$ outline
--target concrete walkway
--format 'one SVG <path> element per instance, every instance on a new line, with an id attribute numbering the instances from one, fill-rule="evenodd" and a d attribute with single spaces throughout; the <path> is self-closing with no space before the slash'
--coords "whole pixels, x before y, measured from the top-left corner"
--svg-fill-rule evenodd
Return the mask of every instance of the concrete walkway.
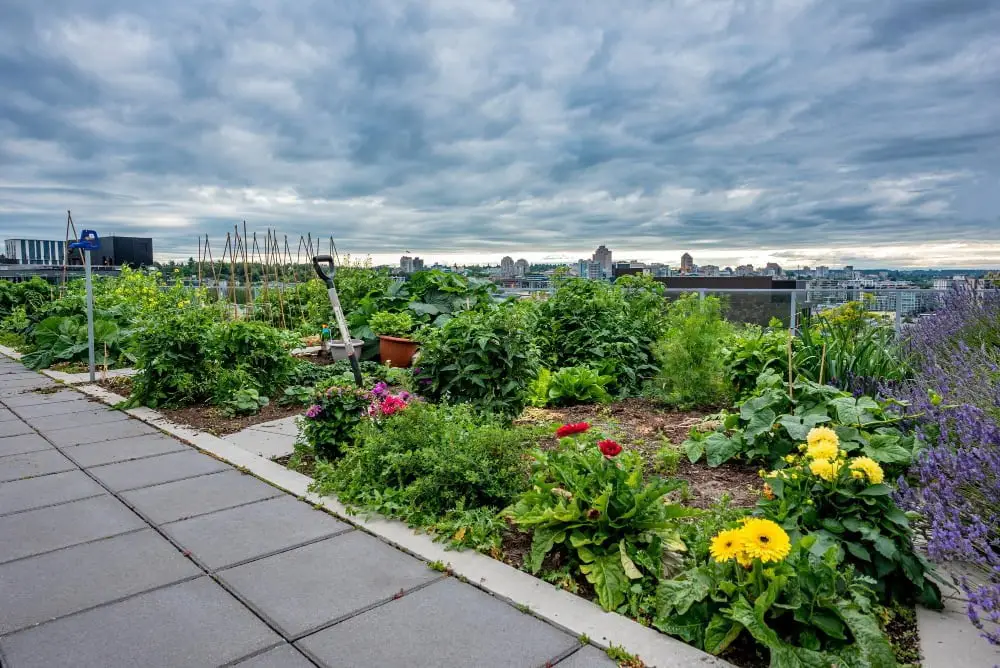
<path id="1" fill-rule="evenodd" d="M 254 425 L 235 433 L 223 437 L 223 439 L 247 451 L 269 459 L 273 459 L 292 454 L 298 436 L 297 415 Z"/>
<path id="2" fill-rule="evenodd" d="M 4 668 L 115 667 L 171 668 L 239 665 L 245 668 L 327 666 L 547 666 L 605 668 L 614 665 L 602 652 L 478 589 L 428 568 L 426 564 L 287 494 L 116 411 L 112 411 L 10 361 L 0 360 L 0 663 Z"/>

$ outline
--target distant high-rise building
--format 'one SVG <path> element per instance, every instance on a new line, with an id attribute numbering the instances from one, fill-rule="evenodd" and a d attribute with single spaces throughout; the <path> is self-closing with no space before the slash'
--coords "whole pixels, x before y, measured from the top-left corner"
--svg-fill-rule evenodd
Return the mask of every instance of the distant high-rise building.
<path id="1" fill-rule="evenodd" d="M 740 265 L 736 267 L 735 272 L 736 276 L 750 276 L 754 274 L 754 268 L 752 264 L 746 264 L 744 265 Z"/>
<path id="2" fill-rule="evenodd" d="M 710 277 L 715 277 L 719 276 L 720 272 L 720 267 L 716 265 L 704 265 L 699 268 L 699 274 L 703 276 Z"/>
<path id="3" fill-rule="evenodd" d="M 765 275 L 774 276 L 780 276 L 782 273 L 782 268 L 776 263 L 772 262 L 768 262 L 765 267 L 764 271 Z"/>
<path id="4" fill-rule="evenodd" d="M 422 271 L 425 267 L 423 259 L 416 256 L 413 260 L 413 270 L 414 272 L 418 271 Z"/>
<path id="5" fill-rule="evenodd" d="M 693 259 L 690 254 L 685 252 L 681 257 L 680 271 L 683 273 L 692 273 L 694 266 Z"/>
<path id="6" fill-rule="evenodd" d="M 583 278 L 594 279 L 599 279 L 603 277 L 603 270 L 601 264 L 595 261 L 584 259 L 578 261 L 578 275 Z"/>
<path id="7" fill-rule="evenodd" d="M 500 265 L 501 271 L 501 276 L 506 277 L 513 277 L 515 274 L 515 263 L 512 257 L 506 256 L 502 258 Z"/>
<path id="8" fill-rule="evenodd" d="M 530 264 L 527 260 L 522 258 L 516 261 L 514 265 L 514 272 L 516 276 L 524 276 L 528 274 L 530 268 Z"/>
<path id="9" fill-rule="evenodd" d="M 399 261 L 400 269 L 403 273 L 408 274 L 414 272 L 413 262 L 413 258 L 409 256 L 402 256 Z"/>
<path id="10" fill-rule="evenodd" d="M 604 277 L 611 277 L 613 273 L 612 252 L 604 245 L 602 245 L 597 248 L 592 257 L 592 261 L 598 263 L 601 268 L 601 272 Z"/>

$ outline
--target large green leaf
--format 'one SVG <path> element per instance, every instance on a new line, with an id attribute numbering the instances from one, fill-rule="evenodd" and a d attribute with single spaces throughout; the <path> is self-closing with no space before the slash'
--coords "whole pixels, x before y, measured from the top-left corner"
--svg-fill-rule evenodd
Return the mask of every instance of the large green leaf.
<path id="1" fill-rule="evenodd" d="M 912 453 L 900 444 L 901 436 L 889 434 L 874 434 L 868 439 L 868 443 L 862 447 L 864 454 L 878 462 L 886 464 L 910 464 L 912 457 Z"/>
<path id="2" fill-rule="evenodd" d="M 871 397 L 863 396 L 859 398 L 849 397 L 839 397 L 829 402 L 836 410 L 838 421 L 846 425 L 862 426 L 877 420 L 871 412 L 879 410 L 878 404 Z"/>
<path id="3" fill-rule="evenodd" d="M 686 613 L 692 605 L 708 597 L 714 580 L 711 575 L 699 569 L 694 569 L 686 572 L 676 579 L 661 581 L 657 589 L 657 598 L 658 614 L 665 616 L 678 615 Z"/>
<path id="4" fill-rule="evenodd" d="M 539 527 L 534 530 L 531 550 L 525 562 L 531 572 L 536 573 L 540 570 L 543 560 L 556 543 L 562 542 L 565 538 L 565 531 L 558 528 L 543 527 Z"/>
<path id="5" fill-rule="evenodd" d="M 625 600 L 627 591 L 630 585 L 622 565 L 621 556 L 617 552 L 596 557 L 592 563 L 580 565 L 580 569 L 588 581 L 593 585 L 601 607 L 609 611 L 617 609 Z"/>
<path id="6" fill-rule="evenodd" d="M 711 467 L 716 467 L 727 461 L 736 455 L 742 450 L 739 436 L 729 437 L 719 432 L 715 432 L 707 437 L 703 442 L 706 454 L 706 458 L 707 464 Z"/>
<path id="7" fill-rule="evenodd" d="M 704 650 L 714 655 L 718 655 L 730 646 L 736 639 L 743 629 L 742 625 L 719 614 L 713 616 L 705 630 Z"/>
<path id="8" fill-rule="evenodd" d="M 778 419 L 778 423 L 784 427 L 792 439 L 799 441 L 805 440 L 808 435 L 809 431 L 817 425 L 831 420 L 827 414 L 811 413 L 803 415 L 783 415 Z"/>
<path id="9" fill-rule="evenodd" d="M 837 612 L 842 620 L 846 623 L 854 637 L 856 645 L 860 651 L 863 659 L 867 660 L 867 665 L 880 668 L 892 668 L 897 665 L 892 647 L 873 616 L 862 612 L 852 604 L 842 600 L 836 607 Z"/>
<path id="10" fill-rule="evenodd" d="M 755 640 L 769 648 L 771 655 L 770 667 L 775 668 L 828 668 L 836 664 L 824 653 L 786 644 L 779 637 L 776 632 L 767 625 L 763 617 L 758 615 L 745 598 L 739 597 L 729 610 L 730 617 L 748 630 Z"/>
<path id="11" fill-rule="evenodd" d="M 754 413 L 744 430 L 744 432 L 748 438 L 755 438 L 762 434 L 768 433 L 772 428 L 776 420 L 777 416 L 773 410 L 769 408 L 765 408 Z"/>

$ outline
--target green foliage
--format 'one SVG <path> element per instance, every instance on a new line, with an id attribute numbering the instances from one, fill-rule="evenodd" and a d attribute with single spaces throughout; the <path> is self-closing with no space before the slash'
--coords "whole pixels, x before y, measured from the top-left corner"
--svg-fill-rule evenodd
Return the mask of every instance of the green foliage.
<path id="1" fill-rule="evenodd" d="M 310 411 L 299 419 L 300 437 L 311 446 L 316 457 L 327 460 L 333 460 L 341 455 L 345 447 L 354 442 L 355 432 L 372 400 L 369 391 L 349 386 L 336 386 L 314 392 Z"/>
<path id="2" fill-rule="evenodd" d="M 656 478 L 644 484 L 642 458 L 635 452 L 624 453 L 613 459 L 605 457 L 595 444 L 596 437 L 590 433 L 562 440 L 559 449 L 550 452 L 536 451 L 529 488 L 505 514 L 520 528 L 532 533 L 532 546 L 524 566 L 533 573 L 538 573 L 547 554 L 558 546 L 593 586 L 601 606 L 608 611 L 617 609 L 649 588 L 677 561 L 677 554 L 685 549 L 676 532 L 675 520 L 693 512 L 665 500 L 664 496 L 679 487 L 679 483 Z"/>
<path id="3" fill-rule="evenodd" d="M 334 463 L 321 463 L 317 466 L 315 490 L 321 493 L 336 493 L 344 503 L 404 520 L 414 525 L 429 526 L 448 520 L 451 514 L 487 508 L 495 512 L 509 503 L 524 487 L 527 473 L 525 455 L 535 433 L 527 428 L 506 428 L 478 414 L 468 406 L 440 406 L 418 402 L 379 421 L 364 421 L 357 433 L 357 443 L 347 447 L 342 458 Z"/>
<path id="4" fill-rule="evenodd" d="M 609 376 L 602 376 L 588 367 L 565 367 L 549 374 L 547 385 L 544 389 L 545 402 L 539 405 L 566 406 L 594 403 L 605 403 L 610 401 L 611 397 L 605 388 L 613 379 Z M 532 388 L 533 398 L 541 388 L 533 384 Z M 540 372 L 539 379 L 536 384 L 540 382 L 543 377 Z"/>
<path id="5" fill-rule="evenodd" d="M 16 283 L 0 279 L 0 317 L 5 317 L 18 307 L 22 308 L 27 315 L 32 315 L 54 299 L 54 288 L 42 278 L 35 276 L 27 281 Z"/>
<path id="6" fill-rule="evenodd" d="M 904 380 L 912 374 L 910 361 L 904 352 L 893 327 L 878 323 L 857 322 L 820 317 L 816 325 L 802 328 L 796 343 L 792 366 L 797 377 L 820 382 L 820 375 L 822 370 L 822 383 L 832 383 L 844 389 L 860 389 L 873 392 L 879 382 Z"/>
<path id="7" fill-rule="evenodd" d="M 389 336 L 403 338 L 407 337 L 414 329 L 414 321 L 410 314 L 405 312 L 394 313 L 386 311 L 382 311 L 373 314 L 369 320 L 369 326 L 376 335 L 383 336 Z"/>
<path id="8" fill-rule="evenodd" d="M 250 414 L 258 412 L 264 406 L 268 405 L 269 401 L 268 397 L 260 395 L 259 391 L 255 388 L 251 387 L 241 387 L 226 398 L 221 404 L 224 414 L 231 416 Z"/>
<path id="9" fill-rule="evenodd" d="M 841 568 L 833 549 L 817 555 L 815 539 L 808 537 L 794 545 L 788 558 L 764 569 L 758 561 L 749 570 L 733 561 L 707 561 L 660 585 L 657 592 L 658 611 L 653 626 L 713 654 L 723 653 L 745 632 L 770 651 L 772 668 L 792 668 L 840 666 L 876 666 L 889 668 L 896 665 L 891 646 L 879 627 L 874 611 L 873 581 Z"/>
<path id="10" fill-rule="evenodd" d="M 269 389 L 282 385 L 288 377 L 294 362 L 284 344 L 284 340 L 279 330 L 260 322 L 236 320 L 218 323 L 212 328 L 209 355 L 218 360 L 224 360 L 223 368 L 230 368 L 234 365 L 250 368 L 262 387 Z"/>
<path id="11" fill-rule="evenodd" d="M 56 362 L 67 362 L 84 361 L 88 359 L 88 326 L 85 318 L 77 317 L 54 317 L 45 318 L 32 331 L 33 351 L 25 355 L 21 361 L 29 368 L 35 370 L 47 368 Z M 95 363 L 99 365 L 114 364 L 121 352 L 120 348 L 121 338 L 117 324 L 110 320 L 95 318 L 94 325 L 95 353 Z"/>
<path id="12" fill-rule="evenodd" d="M 846 452 L 869 456 L 893 473 L 902 473 L 914 457 L 915 439 L 893 426 L 900 422 L 900 417 L 891 413 L 892 404 L 863 396 L 859 398 L 830 386 L 803 380 L 794 384 L 791 398 L 783 378 L 768 370 L 760 376 L 755 395 L 742 403 L 738 414 L 726 414 L 715 431 L 707 433 L 692 431 L 691 437 L 683 445 L 692 463 L 704 457 L 709 465 L 714 467 L 738 456 L 750 461 L 764 461 L 772 465 L 796 449 L 813 427 L 821 425 L 834 428 Z"/>
<path id="13" fill-rule="evenodd" d="M 540 306 L 537 333 L 544 365 L 549 368 L 585 366 L 614 379 L 608 390 L 622 396 L 636 393 L 645 379 L 653 376 L 657 370 L 651 350 L 654 342 L 661 334 L 667 305 L 662 296 L 662 287 L 657 284 L 636 279 L 615 285 L 584 279 L 563 279 L 558 282 L 556 292 Z"/>
<path id="14" fill-rule="evenodd" d="M 531 334 L 529 304 L 506 303 L 474 311 L 461 312 L 438 329 L 431 330 L 424 339 L 414 374 L 420 394 L 437 401 L 464 402 L 508 416 L 517 415 L 525 405 L 529 385 L 538 373 L 538 352 Z"/>
<path id="15" fill-rule="evenodd" d="M 683 452 L 680 448 L 671 443 L 668 439 L 664 439 L 662 446 L 657 451 L 655 455 L 654 468 L 658 474 L 669 476 L 677 473 Z"/>
<path id="16" fill-rule="evenodd" d="M 785 378 L 788 368 L 788 351 L 789 331 L 783 328 L 779 320 L 766 328 L 753 325 L 748 325 L 735 332 L 726 340 L 721 352 L 726 373 L 738 397 L 743 397 L 755 388 L 757 379 L 765 370 L 772 370 L 780 376 Z"/>
<path id="17" fill-rule="evenodd" d="M 723 354 L 723 343 L 731 328 L 723 318 L 721 303 L 717 297 L 700 298 L 696 295 L 685 295 L 670 305 L 666 323 L 666 332 L 652 350 L 660 366 L 659 374 L 649 383 L 648 389 L 651 395 L 668 404 L 682 407 L 716 405 L 730 397 Z"/>

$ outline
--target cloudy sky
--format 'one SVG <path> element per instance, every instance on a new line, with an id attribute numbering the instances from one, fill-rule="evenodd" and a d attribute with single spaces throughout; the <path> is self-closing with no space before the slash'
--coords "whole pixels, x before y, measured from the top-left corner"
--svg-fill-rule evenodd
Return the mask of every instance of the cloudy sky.
<path id="1" fill-rule="evenodd" d="M 334 236 L 341 250 L 382 260 L 410 251 L 432 259 L 575 258 L 604 242 L 620 257 L 677 260 L 686 249 L 701 263 L 777 259 L 791 265 L 850 262 L 864 266 L 1000 266 L 1000 4 L 995 0 L 418 0 L 303 0 L 0 0 L 0 233 L 5 237 L 62 238 L 68 208 L 78 227 L 154 237 L 159 256 L 195 254 L 199 233 L 221 245 L 227 230 L 245 219 L 250 230 Z"/>

